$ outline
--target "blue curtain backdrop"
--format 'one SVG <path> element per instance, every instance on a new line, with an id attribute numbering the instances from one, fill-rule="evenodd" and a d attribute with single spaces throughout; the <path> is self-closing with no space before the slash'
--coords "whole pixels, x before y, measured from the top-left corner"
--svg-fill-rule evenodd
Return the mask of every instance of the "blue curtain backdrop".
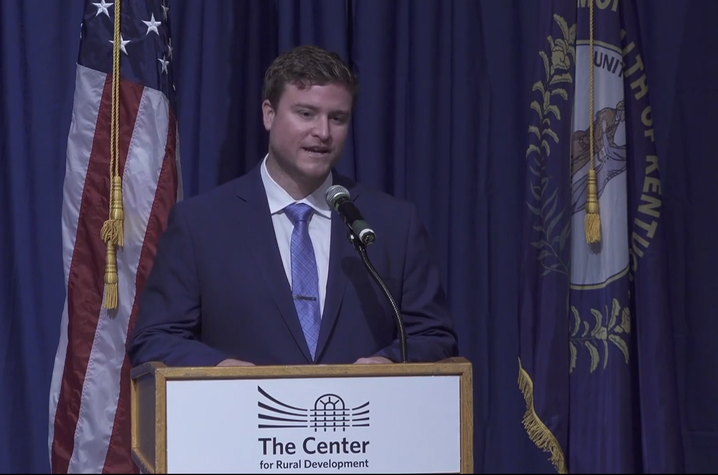
<path id="1" fill-rule="evenodd" d="M 191 197 L 242 174 L 259 161 L 267 150 L 260 112 L 262 73 L 276 54 L 300 43 L 315 43 L 337 51 L 356 68 L 360 79 L 360 94 L 351 137 L 340 169 L 366 183 L 416 202 L 434 239 L 459 334 L 460 351 L 474 363 L 475 395 L 475 471 L 553 473 L 546 455 L 534 447 L 520 423 L 526 406 L 517 385 L 518 307 L 517 298 L 525 151 L 540 8 L 538 0 L 234 0 L 172 0 L 171 9 L 184 194 Z M 83 0 L 47 0 L 40 5 L 32 2 L 0 2 L 0 472 L 47 472 L 48 393 L 64 297 L 60 220 L 67 134 L 70 120 Z M 713 233 L 718 207 L 718 162 L 712 140 L 718 130 L 718 63 L 711 58 L 718 49 L 718 2 L 711 0 L 637 2 L 661 169 L 671 289 L 670 303 L 675 337 L 685 471 L 712 472 L 718 467 L 718 354 L 713 349 L 718 338 L 713 297 L 718 286 L 718 254 Z"/>

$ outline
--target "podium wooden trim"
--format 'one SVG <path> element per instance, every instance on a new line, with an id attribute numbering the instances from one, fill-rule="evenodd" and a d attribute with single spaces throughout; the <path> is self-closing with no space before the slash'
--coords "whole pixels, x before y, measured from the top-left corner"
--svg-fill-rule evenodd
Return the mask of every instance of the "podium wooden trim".
<path id="1" fill-rule="evenodd" d="M 473 400 L 473 382 L 472 365 L 466 358 L 459 357 L 442 360 L 436 363 L 404 363 L 355 365 L 351 364 L 341 365 L 254 366 L 250 367 L 170 367 L 158 362 L 150 362 L 132 369 L 131 374 L 131 439 L 133 459 L 143 473 L 167 473 L 166 392 L 166 381 L 177 380 L 257 379 L 278 378 L 297 378 L 393 376 L 419 376 L 454 375 L 460 377 L 460 414 L 461 432 L 460 437 L 461 473 L 473 473 L 473 431 L 474 427 Z"/>

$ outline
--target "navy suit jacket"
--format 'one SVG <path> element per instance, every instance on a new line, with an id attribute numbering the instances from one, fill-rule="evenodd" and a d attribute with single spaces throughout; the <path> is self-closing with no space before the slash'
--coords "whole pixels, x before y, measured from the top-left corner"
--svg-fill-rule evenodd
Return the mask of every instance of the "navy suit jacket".
<path id="1" fill-rule="evenodd" d="M 400 362 L 400 347 L 390 304 L 364 267 L 359 256 L 348 238 L 348 229 L 336 212 L 332 214 L 330 255 L 325 304 L 316 356 L 312 361 L 293 302 L 290 286 L 282 264 L 260 171 L 259 165 L 247 174 L 212 191 L 177 203 L 172 209 L 166 230 L 161 237 L 154 264 L 140 299 L 137 321 L 126 346 L 133 367 L 149 361 L 160 361 L 170 366 L 212 366 L 229 357 L 248 361 L 258 365 L 329 364 L 352 363 L 359 358 L 379 355 Z M 407 334 L 407 352 L 409 361 L 435 361 L 457 355 L 457 341 L 440 281 L 440 272 L 432 258 L 427 234 L 412 204 L 364 187 L 334 171 L 334 183 L 343 185 L 376 233 L 378 239 L 368 249 L 369 258 L 390 289 L 402 312 Z"/>

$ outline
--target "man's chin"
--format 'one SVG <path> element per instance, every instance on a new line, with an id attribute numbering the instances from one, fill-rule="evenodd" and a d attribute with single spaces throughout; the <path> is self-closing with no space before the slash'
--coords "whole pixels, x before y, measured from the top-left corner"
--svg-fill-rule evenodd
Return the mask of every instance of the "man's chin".
<path id="1" fill-rule="evenodd" d="M 318 186 L 323 182 L 331 171 L 331 168 L 323 168 L 321 169 L 301 170 L 301 175 L 307 182 L 312 184 Z"/>
<path id="2" fill-rule="evenodd" d="M 323 158 L 321 159 L 311 160 L 304 160 L 297 164 L 300 172 L 305 176 L 317 179 L 326 177 L 333 167 L 334 160 Z"/>

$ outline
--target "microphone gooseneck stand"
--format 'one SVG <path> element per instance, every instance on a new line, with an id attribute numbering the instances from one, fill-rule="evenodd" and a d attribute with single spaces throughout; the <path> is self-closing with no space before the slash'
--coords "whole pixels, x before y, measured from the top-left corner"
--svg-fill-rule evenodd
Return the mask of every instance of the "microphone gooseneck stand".
<path id="1" fill-rule="evenodd" d="M 401 362 L 404 363 L 408 362 L 407 355 L 406 333 L 403 321 L 401 317 L 401 313 L 396 302 L 387 286 L 370 261 L 366 251 L 366 246 L 350 231 L 348 234 L 350 240 L 359 254 L 364 265 L 369 273 L 382 290 L 389 302 L 393 310 L 395 321 L 399 335 L 401 355 Z"/>

